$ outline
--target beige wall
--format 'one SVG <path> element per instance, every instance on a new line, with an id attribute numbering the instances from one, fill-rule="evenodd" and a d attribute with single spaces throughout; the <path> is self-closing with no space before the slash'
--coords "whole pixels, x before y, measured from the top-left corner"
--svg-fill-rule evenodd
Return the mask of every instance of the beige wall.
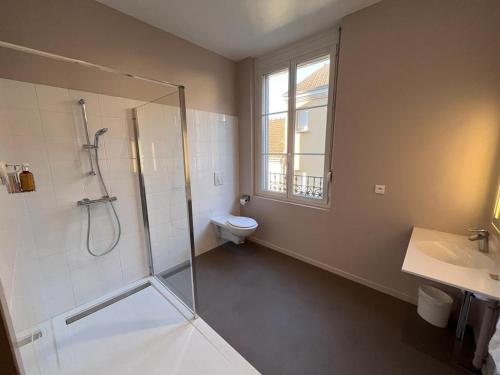
<path id="1" fill-rule="evenodd" d="M 500 3 L 495 0 L 474 1 L 470 0 L 385 0 L 380 3 L 346 17 L 343 22 L 343 28 L 334 147 L 332 208 L 328 211 L 297 206 L 254 197 L 243 213 L 256 219 L 260 225 L 255 238 L 310 259 L 325 267 L 338 270 L 402 298 L 412 300 L 415 295 L 415 278 L 402 274 L 401 268 L 412 227 L 418 226 L 463 234 L 468 227 L 488 224 L 490 215 L 500 126 Z M 241 136 L 241 193 L 250 193 L 251 187 L 248 177 L 252 170 L 249 136 Z M 251 123 L 244 100 L 240 98 L 240 133 L 248 135 Z M 238 67 L 239 81 L 248 79 L 248 60 Z M 373 193 L 374 184 L 386 184 L 386 195 L 377 195 Z M 247 86 L 240 83 L 240 95 L 248 95 Z"/>
<path id="2" fill-rule="evenodd" d="M 240 175 L 239 173 L 240 190 L 242 194 L 251 194 L 252 190 L 251 188 L 253 179 L 252 156 L 253 158 L 253 131 L 252 127 L 253 117 L 254 68 L 254 59 L 248 58 L 237 63 L 237 82 L 236 80 L 239 130 L 239 165 Z"/>
<path id="3" fill-rule="evenodd" d="M 22 45 L 115 68 L 127 72 L 186 85 L 187 107 L 219 113 L 236 114 L 236 108 L 234 84 L 235 76 L 235 63 L 223 57 L 105 6 L 92 0 L 6 0 L 1 2 L 0 21 L 0 40 Z M 5 78 L 20 79 L 11 70 L 7 72 L 0 68 L 0 76 Z M 40 83 L 56 85 L 53 79 L 48 82 L 36 81 Z M 66 82 L 59 86 L 67 87 Z M 91 91 L 92 87 L 85 87 Z"/>

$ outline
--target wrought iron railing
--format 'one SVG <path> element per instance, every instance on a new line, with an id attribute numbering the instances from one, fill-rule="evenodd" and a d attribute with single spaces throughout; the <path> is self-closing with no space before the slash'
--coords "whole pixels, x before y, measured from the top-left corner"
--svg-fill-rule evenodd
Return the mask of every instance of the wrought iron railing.
<path id="1" fill-rule="evenodd" d="M 276 192 L 285 192 L 286 190 L 286 174 L 276 173 L 269 173 L 268 176 L 268 190 Z"/>
<path id="2" fill-rule="evenodd" d="M 306 197 L 319 199 L 323 198 L 323 177 L 313 176 L 294 175 L 293 184 L 293 193 L 296 195 Z M 268 190 L 278 192 L 286 192 L 286 174 L 278 173 L 268 173 Z"/>

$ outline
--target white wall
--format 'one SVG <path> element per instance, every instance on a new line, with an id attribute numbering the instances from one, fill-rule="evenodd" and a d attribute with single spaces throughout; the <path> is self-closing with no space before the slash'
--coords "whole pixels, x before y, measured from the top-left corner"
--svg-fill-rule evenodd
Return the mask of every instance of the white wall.
<path id="1" fill-rule="evenodd" d="M 217 237 L 215 229 L 210 223 L 210 218 L 216 216 L 230 213 L 240 215 L 239 194 L 239 176 L 238 121 L 237 117 L 228 115 L 195 110 L 187 110 L 187 117 L 192 188 L 195 241 L 196 251 L 198 255 L 223 243 Z M 223 185 L 214 186 L 214 172 L 222 173 Z"/>
<path id="2" fill-rule="evenodd" d="M 0 220 L 0 275 L 8 300 L 16 331 L 20 331 L 135 280 L 147 275 L 147 258 L 142 223 L 130 109 L 142 103 L 128 99 L 113 97 L 15 81 L 0 79 L 0 159 L 9 162 L 26 162 L 32 164 L 38 191 L 24 194 L 10 194 L 0 185 L 0 205 L 2 213 Z M 199 251 L 205 251 L 217 245 L 217 240 L 208 220 L 212 214 L 229 212 L 235 208 L 233 204 L 238 193 L 236 161 L 236 120 L 232 117 L 191 110 L 188 115 L 192 137 L 190 141 L 193 171 L 193 193 L 196 239 Z M 123 229 L 122 239 L 115 250 L 102 258 L 91 257 L 85 250 L 86 218 L 85 210 L 76 206 L 76 201 L 85 197 L 94 198 L 102 195 L 96 177 L 87 177 L 88 165 L 87 153 L 81 150 L 84 139 L 80 108 L 76 103 L 81 97 L 86 98 L 91 135 L 102 126 L 110 129 L 102 139 L 101 157 L 104 177 L 112 194 L 118 197 L 116 205 Z M 93 210 L 91 243 L 99 249 L 105 249 L 112 239 L 113 229 L 110 212 L 104 206 Z M 220 167 L 225 175 L 225 185 L 213 188 L 210 170 Z M 173 158 L 171 163 L 178 166 L 181 160 Z M 179 168 L 172 168 L 174 175 Z"/>
<path id="3" fill-rule="evenodd" d="M 184 169 L 179 107 L 151 103 L 137 108 L 137 115 L 139 126 L 139 140 L 147 201 L 152 253 L 156 273 L 160 273 L 186 261 L 190 258 L 190 249 L 187 210 L 185 196 Z M 238 185 L 237 122 L 235 117 L 189 109 L 187 115 L 193 202 L 193 213 L 196 253 L 201 254 L 221 244 L 210 222 L 211 217 L 222 214 L 239 212 L 238 198 L 239 192 Z M 222 173 L 224 185 L 214 186 L 214 172 Z"/>

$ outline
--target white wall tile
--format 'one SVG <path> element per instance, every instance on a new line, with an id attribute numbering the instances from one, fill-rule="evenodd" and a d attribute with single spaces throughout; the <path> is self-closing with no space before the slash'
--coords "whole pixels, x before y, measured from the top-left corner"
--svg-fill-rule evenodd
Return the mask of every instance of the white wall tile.
<path id="1" fill-rule="evenodd" d="M 30 83 L 10 80 L 0 78 L 0 106 L 5 106 L 17 108 L 32 109 L 38 109 L 38 103 L 34 85 Z"/>
<path id="2" fill-rule="evenodd" d="M 72 105 L 70 101 L 69 94 L 69 90 L 57 87 L 41 85 L 35 85 L 36 92 L 38 100 L 39 109 L 47 111 L 51 111 L 71 113 L 72 111 Z"/>
<path id="3" fill-rule="evenodd" d="M 47 159 L 46 145 L 45 144 L 42 137 L 36 136 L 11 136 L 12 156 L 17 163 L 23 163 L 33 161 L 46 161 Z"/>
<path id="4" fill-rule="evenodd" d="M 69 268 L 64 254 L 56 254 L 40 258 L 39 263 L 41 273 L 42 289 L 41 302 L 37 307 L 41 320 L 45 320 L 62 311 L 66 311 L 75 306 L 75 301 Z"/>
<path id="5" fill-rule="evenodd" d="M 124 179 L 122 178 L 128 179 L 136 176 L 137 171 L 135 161 L 132 159 L 110 159 L 107 161 L 108 167 L 108 173 L 109 179 Z"/>
<path id="6" fill-rule="evenodd" d="M 131 119 L 114 117 L 103 116 L 101 119 L 101 124 L 102 128 L 108 128 L 108 132 L 106 134 L 106 139 L 128 139 L 133 138 L 133 131 Z"/>
<path id="7" fill-rule="evenodd" d="M 187 222 L 184 189 L 184 175 L 182 159 L 182 150 L 180 142 L 173 144 L 173 137 L 162 139 L 167 135 L 175 134 L 176 130 L 174 120 L 163 123 L 164 112 L 157 106 L 146 105 L 138 112 L 141 147 L 141 154 L 146 188 L 154 256 L 161 265 L 168 268 L 175 266 L 177 260 L 186 256 L 175 244 L 181 244 L 179 233 L 187 232 Z M 228 153 L 234 153 L 234 146 L 227 146 L 226 142 L 237 142 L 235 135 L 235 122 L 233 117 L 188 109 L 188 134 L 189 138 L 193 201 L 197 226 L 195 236 L 197 252 L 206 251 L 218 245 L 219 241 L 210 222 L 213 212 L 222 213 L 238 213 L 237 194 L 227 194 L 237 190 L 237 179 L 233 174 L 238 172 L 233 166 L 238 164 L 227 164 Z M 162 159 L 158 157 L 158 150 L 168 150 L 169 164 L 166 177 L 158 164 Z M 224 176 L 224 186 L 214 187 L 212 174 L 219 170 Z M 170 198 L 165 203 L 161 203 L 161 196 Z M 165 227 L 171 228 L 170 232 L 161 232 Z M 198 218 L 197 212 L 203 212 L 202 219 Z M 176 237 L 175 231 L 179 232 Z"/>
<path id="8" fill-rule="evenodd" d="M 71 160 L 67 161 L 51 161 L 50 164 L 52 180 L 54 185 L 65 185 L 72 184 L 77 182 L 81 182 L 86 175 L 87 169 L 83 169 L 85 168 L 79 160 Z"/>
<path id="9" fill-rule="evenodd" d="M 44 256 L 56 254 L 62 254 L 66 251 L 65 244 L 65 236 L 64 232 L 65 228 L 65 224 L 62 217 L 59 217 L 57 213 L 50 213 L 32 214 L 33 232 L 34 240 L 37 252 L 39 256 Z"/>
<path id="10" fill-rule="evenodd" d="M 50 186 L 46 189 L 41 190 L 33 192 L 26 193 L 24 197 L 26 205 L 27 211 L 31 214 L 36 214 L 40 215 L 52 212 L 57 208 L 57 202 L 55 198 L 54 190 L 52 186 Z"/>
<path id="11" fill-rule="evenodd" d="M 71 113 L 48 111 L 42 110 L 41 112 L 42 126 L 43 133 L 46 139 L 53 137 L 76 138 L 75 126 L 73 116 Z"/>
<path id="12" fill-rule="evenodd" d="M 86 251 L 79 250 L 70 252 L 68 256 L 69 260 L 68 262 L 72 280 L 76 302 L 79 305 L 101 296 L 121 286 L 123 282 L 121 260 L 118 251 L 114 251 L 101 257 L 96 257 L 92 256 Z M 103 243 L 101 248 L 101 246 L 92 249 L 97 252 L 107 248 Z"/>
<path id="13" fill-rule="evenodd" d="M 99 95 L 100 105 L 100 111 L 103 116 L 113 117 L 117 117 L 125 119 L 129 114 L 130 106 L 129 108 L 130 101 L 129 103 L 128 99 L 123 98 L 104 95 Z"/>
<path id="14" fill-rule="evenodd" d="M 7 135 L 32 136 L 42 136 L 41 118 L 38 110 L 30 109 L 9 108 L 0 109 L 0 134 Z"/>
<path id="15" fill-rule="evenodd" d="M 109 189 L 111 195 L 114 195 L 124 199 L 132 200 L 135 202 L 137 197 L 139 197 L 139 184 L 137 178 L 131 177 L 132 178 L 127 178 L 116 180 L 117 179 L 112 180 L 110 179 L 107 181 Z"/>
<path id="16" fill-rule="evenodd" d="M 84 186 L 82 182 L 79 181 L 71 184 L 59 185 L 54 185 L 54 193 L 56 204 L 59 209 L 81 209 L 77 205 L 77 201 L 81 200 L 86 197 Z"/>
<path id="17" fill-rule="evenodd" d="M 4 160 L 8 162 L 13 162 L 13 158 L 15 151 L 14 147 L 13 146 L 13 140 L 11 136 L 3 136 L 1 137 L 0 138 L 0 156 L 1 160 Z"/>
<path id="18" fill-rule="evenodd" d="M 15 331 L 19 332 L 33 326 L 33 323 L 38 320 L 36 306 L 39 301 L 41 293 L 41 284 L 40 269 L 37 258 L 30 252 L 24 249 L 17 254 L 15 266 L 15 270 L 12 294 L 12 298 L 9 305 Z"/>
<path id="19" fill-rule="evenodd" d="M 100 296 L 109 291 L 149 274 L 140 201 L 130 108 L 142 104 L 136 101 L 85 92 L 38 85 L 0 79 L 0 159 L 31 163 L 38 191 L 28 194 L 12 195 L 0 190 L 0 206 L 10 213 L 7 220 L 0 219 L 0 240 L 10 239 L 9 251 L 0 255 L 0 276 L 8 291 L 16 330 L 26 329 L 42 320 Z M 157 270 L 166 270 L 188 259 L 190 255 L 184 184 L 184 169 L 178 108 L 155 104 L 141 107 L 142 117 L 140 121 L 143 158 L 153 253 Z M 209 221 L 215 213 L 237 212 L 237 146 L 233 143 L 237 142 L 237 124 L 234 117 L 188 109 L 189 138 L 195 225 L 195 237 L 197 252 L 207 251 L 221 243 Z M 98 129 L 106 127 L 110 130 L 102 137 L 99 152 L 101 168 L 110 193 L 119 199 L 115 204 L 122 226 L 122 237 L 116 249 L 102 258 L 91 257 L 86 250 L 87 211 L 75 203 L 84 197 L 97 198 L 105 195 L 97 176 L 89 176 L 88 153 L 82 150 L 82 144 L 87 143 L 81 110 L 76 101 L 85 97 L 88 116 L 90 143 Z M 106 250 L 115 237 L 117 228 L 108 206 L 102 205 L 91 209 L 92 226 L 90 243 L 96 251 Z M 224 186 L 213 187 L 213 173 L 216 169 L 224 173 Z M 13 241 L 11 233 L 23 233 Z"/>
<path id="20" fill-rule="evenodd" d="M 52 162 L 57 161 L 74 161 L 80 159 L 80 154 L 81 146 L 77 144 L 75 137 L 68 138 L 56 137 L 50 137 L 46 139 L 45 144 L 47 151 L 48 160 Z"/>
<path id="21" fill-rule="evenodd" d="M 104 142 L 106 150 L 107 158 L 113 159 L 116 158 L 135 158 L 135 144 L 133 140 L 125 138 L 105 138 Z"/>
<path id="22" fill-rule="evenodd" d="M 146 251 L 143 251 L 144 238 L 138 233 L 132 233 L 134 232 L 124 234 L 123 239 L 118 245 L 118 249 L 120 256 L 123 269 L 123 276 L 124 282 L 131 282 L 139 279 L 148 273 L 148 263 Z"/>

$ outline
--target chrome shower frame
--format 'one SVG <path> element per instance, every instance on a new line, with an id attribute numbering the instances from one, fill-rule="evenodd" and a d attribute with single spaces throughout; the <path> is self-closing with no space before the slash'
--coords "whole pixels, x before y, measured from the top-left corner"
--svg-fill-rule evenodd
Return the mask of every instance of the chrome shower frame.
<path id="1" fill-rule="evenodd" d="M 185 179 L 185 192 L 188 222 L 190 246 L 190 262 L 191 280 L 192 306 L 189 306 L 173 292 L 177 299 L 193 313 L 193 318 L 197 318 L 197 295 L 196 280 L 195 253 L 194 230 L 192 203 L 191 180 L 189 158 L 188 136 L 186 110 L 185 97 L 185 90 L 184 86 L 177 86 L 179 102 L 180 119 L 182 143 L 184 179 Z M 141 160 L 140 140 L 141 138 L 137 113 L 137 109 L 133 108 L 134 132 L 134 141 L 138 172 L 140 192 L 141 196 L 142 212 L 145 237 L 148 250 L 149 266 L 150 275 L 158 279 L 166 288 L 170 289 L 160 277 L 156 276 L 153 257 L 150 233 L 148 209 L 146 193 L 144 172 Z"/>
<path id="2" fill-rule="evenodd" d="M 194 318 L 197 318 L 196 308 L 197 304 L 194 237 L 191 188 L 191 181 L 189 163 L 187 126 L 186 115 L 185 92 L 184 86 L 167 81 L 136 75 L 101 65 L 92 63 L 82 60 L 67 57 L 3 41 L 0 41 L 0 47 L 25 53 L 48 58 L 54 60 L 64 62 L 121 76 L 168 87 L 174 88 L 178 89 L 180 112 L 183 150 L 186 198 L 190 241 L 192 286 L 193 306 L 187 306 L 193 313 Z M 139 172 L 139 182 L 141 190 L 141 199 L 143 214 L 143 223 L 146 234 L 146 242 L 148 253 L 150 276 L 156 277 L 159 281 L 163 281 L 154 274 L 154 268 L 149 235 L 149 225 L 147 217 L 147 205 L 145 199 L 145 189 L 139 153 L 139 137 L 137 125 L 137 121 L 135 119 L 134 124 L 136 134 L 135 141 L 137 167 Z M 184 305 L 184 302 L 179 299 Z"/>

